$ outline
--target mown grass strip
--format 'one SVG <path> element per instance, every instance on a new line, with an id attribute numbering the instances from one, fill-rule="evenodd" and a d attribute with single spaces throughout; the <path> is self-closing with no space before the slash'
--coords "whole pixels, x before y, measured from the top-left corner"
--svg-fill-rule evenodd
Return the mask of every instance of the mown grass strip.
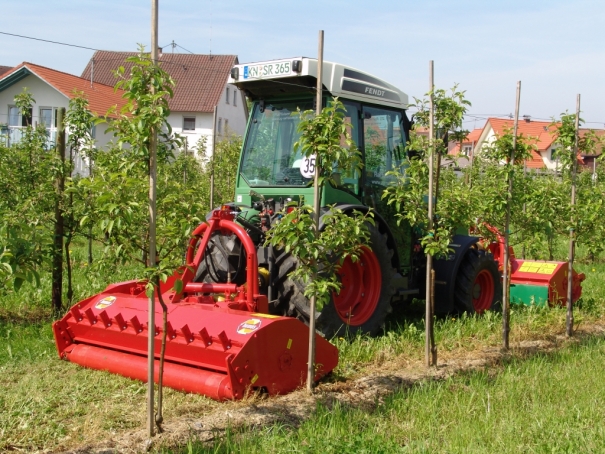
<path id="1" fill-rule="evenodd" d="M 170 452 L 187 453 L 226 453 L 230 452 L 269 453 L 291 452 L 298 453 L 340 453 L 344 452 L 391 453 L 504 453 L 601 452 L 605 443 L 605 427 L 600 423 L 605 417 L 605 381 L 599 379 L 605 372 L 605 339 L 594 338 L 551 354 L 539 354 L 527 360 L 513 360 L 500 368 L 462 374 L 443 381 L 420 382 L 393 395 L 371 412 L 338 404 L 330 408 L 319 406 L 313 417 L 299 426 L 275 425 L 258 430 L 242 428 L 229 430 L 211 445 L 204 445 L 193 440 L 181 449 Z"/>

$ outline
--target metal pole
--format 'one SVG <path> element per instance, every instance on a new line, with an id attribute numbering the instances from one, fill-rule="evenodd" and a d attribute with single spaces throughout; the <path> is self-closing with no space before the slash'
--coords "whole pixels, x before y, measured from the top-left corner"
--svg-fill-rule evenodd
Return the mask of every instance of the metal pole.
<path id="1" fill-rule="evenodd" d="M 429 233 L 433 229 L 434 207 L 434 199 L 433 197 L 434 183 L 434 97 L 433 93 L 434 89 L 434 63 L 432 59 L 429 63 L 429 79 L 430 99 L 429 122 L 429 177 L 428 200 L 428 229 Z M 433 267 L 433 256 L 429 253 L 426 257 L 426 285 L 425 308 L 425 362 L 427 368 L 432 365 L 431 345 L 432 331 L 431 333 L 432 323 L 432 292 L 431 294 L 432 284 L 431 274 Z"/>
<path id="2" fill-rule="evenodd" d="M 309 343 L 308 361 L 307 378 L 307 391 L 310 395 L 313 391 L 315 372 L 314 364 L 315 356 L 315 323 L 316 301 L 316 296 L 314 295 L 310 298 Z M 318 40 L 317 81 L 316 100 L 316 114 L 320 116 L 322 109 L 322 92 L 323 86 L 322 82 L 324 31 L 320 29 Z M 319 234 L 319 221 L 320 201 L 319 180 L 320 156 L 316 154 L 316 162 L 314 180 L 314 227 L 316 238 Z"/>
<path id="3" fill-rule="evenodd" d="M 215 187 L 214 178 L 214 157 L 216 149 L 216 138 L 217 116 L 217 106 L 214 106 L 213 113 L 213 124 L 212 147 L 211 164 L 210 185 L 210 210 L 214 210 L 214 185 Z"/>
<path id="4" fill-rule="evenodd" d="M 510 328 L 509 324 L 510 314 L 510 302 L 509 285 L 510 281 L 509 256 L 509 236 L 511 203 L 513 183 L 513 172 L 517 140 L 518 122 L 520 99 L 521 85 L 521 81 L 517 82 L 515 115 L 514 124 L 512 149 L 510 157 L 508 173 L 507 177 L 508 185 L 506 203 L 506 214 L 504 234 L 504 238 L 505 242 L 504 247 L 503 280 L 503 300 L 502 304 L 503 314 L 503 349 L 509 350 L 509 336 Z"/>
<path id="5" fill-rule="evenodd" d="M 574 212 L 576 201 L 576 184 L 577 162 L 579 131 L 580 99 L 580 94 L 578 94 L 577 99 L 575 123 L 575 140 L 573 152 L 572 177 L 571 198 L 571 222 L 572 226 L 570 230 L 569 245 L 568 281 L 567 296 L 566 332 L 566 334 L 570 338 L 573 334 L 573 326 L 574 322 L 573 311 L 572 288 L 573 280 L 573 266 L 575 250 L 575 231 L 573 227 L 574 217 Z"/>
<path id="6" fill-rule="evenodd" d="M 147 388 L 147 429 L 149 437 L 153 437 L 155 432 L 154 409 L 154 365 L 155 317 L 155 290 L 148 300 L 148 365 Z M 157 132 L 155 128 L 152 128 L 150 136 L 149 165 L 149 267 L 155 267 L 156 263 L 156 174 Z M 157 64 L 158 56 L 158 0 L 152 0 L 151 4 L 152 8 L 151 23 L 152 32 L 151 41 L 151 56 L 153 64 Z"/>

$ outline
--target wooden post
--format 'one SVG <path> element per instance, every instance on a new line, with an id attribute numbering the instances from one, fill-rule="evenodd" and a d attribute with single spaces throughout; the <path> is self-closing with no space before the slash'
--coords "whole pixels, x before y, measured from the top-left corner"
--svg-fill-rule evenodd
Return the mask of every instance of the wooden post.
<path id="1" fill-rule="evenodd" d="M 214 210 L 214 185 L 215 187 L 214 178 L 214 163 L 216 147 L 215 145 L 217 136 L 216 132 L 217 124 L 217 106 L 214 106 L 213 113 L 213 124 L 212 147 L 211 164 L 210 185 L 210 210 Z"/>
<path id="2" fill-rule="evenodd" d="M 571 220 L 572 228 L 570 229 L 569 244 L 568 271 L 567 305 L 566 324 L 566 335 L 570 338 L 573 334 L 573 326 L 574 322 L 573 311 L 573 302 L 572 298 L 573 294 L 572 290 L 573 280 L 573 266 L 575 250 L 575 231 L 573 227 L 573 223 L 575 219 L 574 212 L 576 201 L 576 184 L 577 162 L 579 131 L 580 99 L 580 94 L 578 94 L 577 99 L 575 123 L 575 140 L 573 152 L 572 177 L 571 198 Z"/>
<path id="3" fill-rule="evenodd" d="M 62 200 L 64 189 L 65 178 L 63 173 L 65 169 L 65 151 L 66 151 L 64 118 L 65 116 L 65 108 L 59 108 L 57 112 L 57 121 L 58 129 L 56 139 L 56 151 L 59 156 L 61 164 L 60 173 L 56 176 L 55 187 L 55 219 L 53 245 L 52 287 L 52 307 L 55 314 L 61 313 L 62 308 L 63 253 L 64 223 L 62 204 Z"/>
<path id="4" fill-rule="evenodd" d="M 513 172 L 517 139 L 518 122 L 520 99 L 521 81 L 517 82 L 516 98 L 515 117 L 514 121 L 513 140 L 511 154 L 509 160 L 510 167 L 508 171 L 507 178 L 508 186 L 506 200 L 506 213 L 504 235 L 505 243 L 504 247 L 503 280 L 503 299 L 502 303 L 503 317 L 503 326 L 502 330 L 503 342 L 503 349 L 509 350 L 509 338 L 510 328 L 509 324 L 510 314 L 510 297 L 509 286 L 510 282 L 509 251 L 509 239 L 510 219 L 511 203 L 513 183 Z"/>
<path id="5" fill-rule="evenodd" d="M 153 127 L 150 133 L 149 166 L 149 243 L 148 266 L 152 267 L 156 267 L 156 181 L 157 165 L 156 160 L 157 156 L 157 130 Z M 148 364 L 147 387 L 147 431 L 149 437 L 153 437 L 155 433 L 154 406 L 154 360 L 155 354 L 154 350 L 155 332 L 155 291 L 148 299 Z M 151 57 L 153 64 L 157 64 L 158 56 L 158 0 L 151 0 L 152 11 L 151 20 L 151 27 L 152 31 L 151 42 Z"/>
<path id="6" fill-rule="evenodd" d="M 434 206 L 434 195 L 433 191 L 434 187 L 434 127 L 434 63 L 432 59 L 429 63 L 429 80 L 430 100 L 429 123 L 429 176 L 428 199 L 428 223 L 427 225 L 429 233 L 433 228 Z M 426 257 L 426 279 L 425 312 L 425 366 L 429 368 L 432 364 L 432 350 L 431 346 L 432 332 L 432 291 L 432 281 L 433 257 L 429 252 Z"/>
<path id="7" fill-rule="evenodd" d="M 315 372 L 314 364 L 315 356 L 315 324 L 316 302 L 316 296 L 314 295 L 310 298 L 309 343 L 307 377 L 307 391 L 310 395 L 313 391 Z M 320 30 L 318 40 L 317 80 L 316 99 L 316 114 L 320 116 L 322 109 L 322 95 L 323 85 L 322 81 L 323 65 L 324 30 Z M 316 155 L 316 160 L 314 180 L 314 229 L 316 237 L 319 235 L 319 222 L 320 200 L 319 182 L 320 156 Z"/>

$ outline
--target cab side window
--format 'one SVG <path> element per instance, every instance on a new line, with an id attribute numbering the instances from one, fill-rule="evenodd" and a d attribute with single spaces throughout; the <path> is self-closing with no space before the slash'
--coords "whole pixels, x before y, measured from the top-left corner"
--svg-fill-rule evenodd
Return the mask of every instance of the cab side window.
<path id="1" fill-rule="evenodd" d="M 387 186 L 391 178 L 386 173 L 398 167 L 404 158 L 404 149 L 405 139 L 402 127 L 402 118 L 400 112 L 375 107 L 363 106 L 363 123 L 365 166 L 367 183 L 374 185 Z"/>

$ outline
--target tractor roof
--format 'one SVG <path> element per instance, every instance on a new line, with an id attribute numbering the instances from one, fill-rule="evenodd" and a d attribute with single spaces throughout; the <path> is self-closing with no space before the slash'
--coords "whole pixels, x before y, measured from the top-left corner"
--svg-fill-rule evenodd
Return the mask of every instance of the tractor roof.
<path id="1" fill-rule="evenodd" d="M 316 87 L 318 63 L 316 59 L 303 57 L 295 57 L 286 59 L 240 64 L 233 67 L 230 74 L 229 83 L 235 84 L 241 89 L 252 99 L 257 99 L 291 94 L 314 93 Z M 322 88 L 332 96 L 405 109 L 408 103 L 408 96 L 396 87 L 380 79 L 362 71 L 336 63 L 323 61 Z"/>

